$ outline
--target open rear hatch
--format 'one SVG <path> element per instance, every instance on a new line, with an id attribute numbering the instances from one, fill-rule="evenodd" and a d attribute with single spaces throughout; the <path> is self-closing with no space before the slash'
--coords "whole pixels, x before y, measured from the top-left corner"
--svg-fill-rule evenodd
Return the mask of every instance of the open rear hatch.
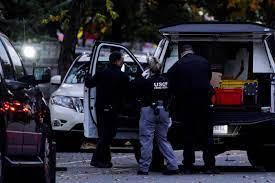
<path id="1" fill-rule="evenodd" d="M 188 44 L 192 45 L 195 53 L 208 59 L 212 67 L 213 77 L 211 82 L 215 91 L 215 96 L 212 98 L 214 114 L 213 118 L 214 124 L 248 124 L 269 121 L 273 120 L 275 107 L 274 100 L 275 87 L 272 83 L 272 78 L 275 68 L 274 57 L 275 53 L 274 30 L 261 24 L 247 23 L 230 23 L 209 22 L 205 23 L 190 23 L 161 28 L 160 31 L 164 37 L 171 41 L 169 44 L 173 46 L 180 52 L 182 45 Z M 169 58 L 174 53 L 172 50 L 171 55 L 164 59 L 165 67 L 173 65 L 179 58 L 173 59 Z M 169 68 L 165 68 L 166 72 Z"/>

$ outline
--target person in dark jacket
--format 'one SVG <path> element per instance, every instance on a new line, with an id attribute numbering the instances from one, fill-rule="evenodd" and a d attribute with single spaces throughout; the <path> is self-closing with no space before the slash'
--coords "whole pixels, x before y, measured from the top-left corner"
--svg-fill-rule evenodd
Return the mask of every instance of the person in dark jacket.
<path id="1" fill-rule="evenodd" d="M 183 123 L 183 127 L 182 131 L 184 142 L 184 159 L 183 161 L 185 174 L 191 174 L 193 169 L 193 164 L 195 160 L 194 147 L 195 144 L 201 146 L 203 151 L 203 157 L 206 169 L 206 173 L 218 173 L 215 168 L 215 159 L 213 151 L 213 128 L 211 124 L 209 102 L 210 82 L 212 74 L 211 72 L 210 65 L 206 59 L 200 56 L 194 54 L 192 46 L 184 44 L 181 59 L 172 66 L 168 71 L 168 77 L 171 84 L 171 92 L 175 95 L 176 105 L 176 118 Z"/>
<path id="2" fill-rule="evenodd" d="M 110 62 L 108 66 L 104 71 L 96 73 L 95 76 L 87 76 L 85 80 L 85 86 L 91 88 L 96 86 L 96 105 L 95 103 L 97 117 L 97 121 L 98 135 L 99 137 L 95 152 L 93 156 L 91 161 L 91 165 L 96 167 L 103 168 L 108 168 L 112 167 L 111 158 L 110 146 L 113 138 L 116 134 L 118 117 L 119 110 L 125 101 L 125 96 L 128 91 L 129 80 L 127 75 L 120 70 L 123 64 L 123 56 L 120 52 L 116 52 L 111 53 L 109 57 Z"/>
<path id="3" fill-rule="evenodd" d="M 162 173 L 166 175 L 178 174 L 178 169 L 177 160 L 172 148 L 170 144 L 167 139 L 167 135 L 170 123 L 171 123 L 167 109 L 169 94 L 168 90 L 169 88 L 169 83 L 167 78 L 162 74 L 160 74 L 161 70 L 161 65 L 156 58 L 152 58 L 152 61 L 148 64 L 150 65 L 149 69 L 151 76 L 147 79 L 141 78 L 136 81 L 136 85 L 138 93 L 142 100 L 142 104 L 140 121 L 139 126 L 139 138 L 141 146 L 141 156 L 139 162 L 139 166 L 138 175 L 147 175 L 149 170 L 152 159 L 153 142 L 154 138 L 158 146 L 160 151 L 163 155 L 166 160 L 167 164 L 167 170 Z"/>

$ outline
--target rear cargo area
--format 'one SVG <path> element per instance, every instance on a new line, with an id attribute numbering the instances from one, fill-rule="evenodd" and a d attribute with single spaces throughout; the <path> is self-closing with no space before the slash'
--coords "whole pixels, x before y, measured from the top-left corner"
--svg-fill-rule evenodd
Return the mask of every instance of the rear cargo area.
<path id="1" fill-rule="evenodd" d="M 270 111 L 271 81 L 269 73 L 255 73 L 253 67 L 255 67 L 255 57 L 253 54 L 255 47 L 252 42 L 183 42 L 179 44 L 179 51 L 181 45 L 186 44 L 192 45 L 195 53 L 204 57 L 211 63 L 212 75 L 211 83 L 215 91 L 215 94 L 212 99 L 213 109 L 215 111 L 214 122 L 218 124 L 231 123 L 254 123 L 258 121 L 266 121 L 272 119 L 274 116 L 269 113 Z"/>

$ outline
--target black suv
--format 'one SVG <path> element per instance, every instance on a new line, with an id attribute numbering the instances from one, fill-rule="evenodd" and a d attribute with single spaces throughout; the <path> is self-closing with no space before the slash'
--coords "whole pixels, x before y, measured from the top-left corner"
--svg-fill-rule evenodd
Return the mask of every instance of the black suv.
<path id="1" fill-rule="evenodd" d="M 38 83 L 47 82 L 45 81 L 36 81 L 32 75 L 27 75 L 21 58 L 15 50 L 11 43 L 5 35 L 0 34 L 0 77 L 1 75 L 0 98 L 0 126 L 1 159 L 0 164 L 1 182 L 13 182 L 12 178 L 17 177 L 17 172 L 24 172 L 24 176 L 31 177 L 35 176 L 40 179 L 34 182 L 44 182 L 51 183 L 55 182 L 55 146 L 52 137 L 52 130 L 50 122 L 50 115 L 48 107 L 41 92 L 37 86 Z"/>

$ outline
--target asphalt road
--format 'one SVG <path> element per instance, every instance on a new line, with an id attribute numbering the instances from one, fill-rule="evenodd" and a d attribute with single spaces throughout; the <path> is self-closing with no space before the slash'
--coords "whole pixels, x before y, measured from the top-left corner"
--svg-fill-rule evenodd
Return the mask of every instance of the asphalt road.
<path id="1" fill-rule="evenodd" d="M 57 165 L 58 169 L 57 174 L 57 183 L 110 183 L 108 182 L 121 183 L 125 182 L 134 183 L 182 183 L 236 183 L 245 183 L 249 182 L 256 183 L 264 183 L 275 182 L 275 172 L 259 172 L 251 167 L 246 156 L 246 152 L 242 151 L 229 151 L 216 157 L 218 169 L 222 172 L 218 175 L 207 175 L 200 173 L 203 163 L 201 151 L 196 153 L 196 167 L 198 174 L 189 175 L 165 176 L 157 172 L 153 172 L 146 176 L 140 176 L 136 175 L 137 167 L 137 163 L 132 153 L 114 153 L 112 161 L 113 161 L 114 167 L 110 169 L 98 169 L 90 166 L 89 164 L 92 154 L 93 153 L 57 153 Z M 177 151 L 178 160 L 180 165 L 182 159 L 182 151 Z"/>

